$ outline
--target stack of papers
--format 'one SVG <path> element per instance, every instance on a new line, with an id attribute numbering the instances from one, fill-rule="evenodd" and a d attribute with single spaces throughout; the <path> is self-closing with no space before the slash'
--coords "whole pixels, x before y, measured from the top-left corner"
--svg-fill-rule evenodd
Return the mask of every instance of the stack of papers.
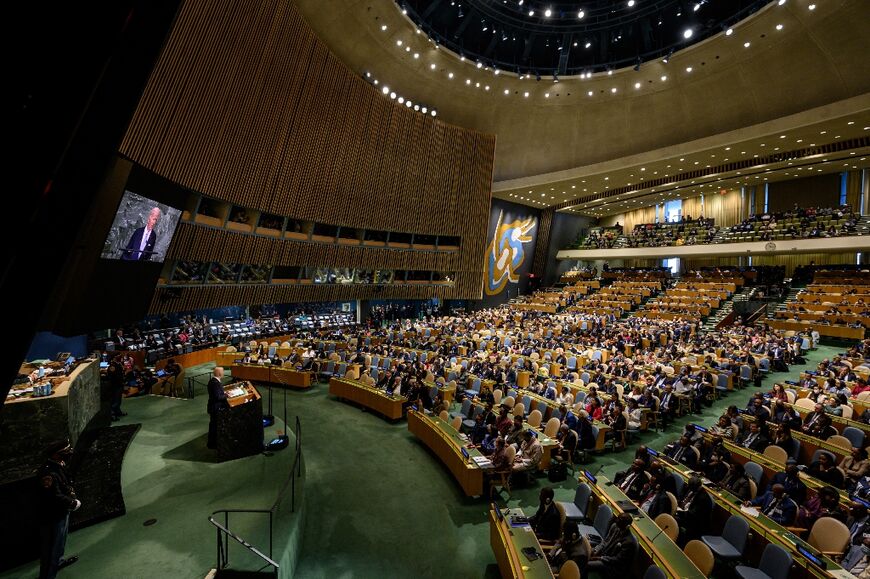
<path id="1" fill-rule="evenodd" d="M 757 518 L 759 515 L 759 511 L 754 507 L 748 506 L 750 507 L 744 506 L 740 508 L 741 512 L 752 517 Z"/>
<path id="2" fill-rule="evenodd" d="M 470 458 L 478 467 L 483 468 L 488 468 L 492 466 L 491 460 L 484 456 L 474 456 Z"/>

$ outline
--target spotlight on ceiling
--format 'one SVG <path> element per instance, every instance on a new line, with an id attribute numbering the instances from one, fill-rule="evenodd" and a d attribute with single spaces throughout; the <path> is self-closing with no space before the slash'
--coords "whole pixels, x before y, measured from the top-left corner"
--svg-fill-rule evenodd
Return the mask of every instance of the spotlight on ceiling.
<path id="1" fill-rule="evenodd" d="M 693 35 L 693 31 L 690 27 L 683 32 L 683 37 L 686 39 L 690 39 Z"/>
<path id="2" fill-rule="evenodd" d="M 674 50 L 672 48 L 663 59 L 662 62 L 667 65 L 670 59 L 673 54 Z"/>
<path id="3" fill-rule="evenodd" d="M 579 10 L 578 15 L 578 19 L 581 19 L 585 17 L 585 11 L 583 10 Z"/>
<path id="4" fill-rule="evenodd" d="M 634 71 L 639 71 L 641 66 L 641 61 L 640 57 L 638 57 L 635 64 L 633 68 Z"/>
<path id="5" fill-rule="evenodd" d="M 628 0 L 627 2 L 627 6 L 630 8 L 634 6 L 635 4 L 635 0 Z"/>

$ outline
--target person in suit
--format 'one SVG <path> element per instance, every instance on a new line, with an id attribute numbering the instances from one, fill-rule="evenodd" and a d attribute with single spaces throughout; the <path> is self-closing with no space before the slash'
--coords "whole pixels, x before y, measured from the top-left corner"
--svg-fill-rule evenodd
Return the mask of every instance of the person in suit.
<path id="1" fill-rule="evenodd" d="M 785 471 L 774 474 L 767 489 L 769 492 L 775 484 L 781 484 L 789 496 L 798 503 L 803 503 L 806 497 L 807 486 L 799 479 L 799 471 L 797 467 L 797 460 L 790 458 L 786 461 Z"/>
<path id="2" fill-rule="evenodd" d="M 154 249 L 157 239 L 157 235 L 154 230 L 161 216 L 161 210 L 157 207 L 153 207 L 149 213 L 145 226 L 136 229 L 122 252 L 122 259 L 136 261 L 150 261 L 154 253 Z"/>
<path id="3" fill-rule="evenodd" d="M 749 424 L 749 430 L 738 440 L 738 444 L 743 447 L 759 453 L 763 452 L 766 447 L 769 443 L 767 438 L 762 431 L 760 424 L 756 421 Z"/>
<path id="4" fill-rule="evenodd" d="M 666 454 L 671 458 L 681 463 L 693 469 L 697 461 L 697 451 L 691 447 L 689 438 L 685 436 L 681 436 L 678 443 L 674 445 Z"/>
<path id="5" fill-rule="evenodd" d="M 604 577 L 617 577 L 625 574 L 632 564 L 637 550 L 637 544 L 630 531 L 632 519 L 631 515 L 627 513 L 620 513 L 612 524 L 605 538 L 593 551 L 588 564 L 583 572 L 584 579 L 592 572 Z"/>
<path id="6" fill-rule="evenodd" d="M 217 413 L 223 410 L 226 406 L 226 401 L 227 397 L 221 380 L 225 372 L 222 367 L 218 366 L 213 369 L 213 374 L 207 385 L 208 396 L 207 409 L 210 418 L 209 422 L 208 441 L 207 446 L 211 449 L 216 449 L 217 421 Z"/>
<path id="7" fill-rule="evenodd" d="M 679 405 L 679 402 L 677 398 L 673 393 L 673 388 L 671 384 L 666 384 L 660 400 L 659 411 L 661 417 L 664 424 L 666 424 L 674 419 Z"/>
<path id="8" fill-rule="evenodd" d="M 781 484 L 773 484 L 768 491 L 752 500 L 744 503 L 745 506 L 754 506 L 759 508 L 760 512 L 764 514 L 777 523 L 783 526 L 789 526 L 794 522 L 797 515 L 798 509 L 797 504 L 788 495 L 785 491 L 785 487 Z"/>
<path id="9" fill-rule="evenodd" d="M 614 477 L 614 482 L 631 500 L 639 500 L 645 484 L 647 483 L 647 478 L 644 472 L 646 469 L 646 464 L 642 459 L 636 458 L 629 469 L 617 473 Z"/>
<path id="10" fill-rule="evenodd" d="M 680 529 L 679 544 L 684 544 L 690 540 L 699 538 L 710 522 L 713 507 L 713 503 L 709 494 L 703 490 L 701 478 L 693 475 L 688 480 L 683 490 L 683 494 L 679 501 L 676 516 Z"/>
<path id="11" fill-rule="evenodd" d="M 750 499 L 751 491 L 749 478 L 742 464 L 735 461 L 729 465 L 729 470 L 725 477 L 720 482 L 721 486 L 737 497 L 745 501 Z"/>
<path id="12" fill-rule="evenodd" d="M 649 517 L 653 519 L 662 513 L 666 513 L 670 514 L 672 505 L 670 500 L 660 478 L 656 477 L 649 484 L 646 491 L 639 501 L 641 509 L 646 512 Z"/>
<path id="13" fill-rule="evenodd" d="M 830 417 L 825 413 L 823 404 L 816 403 L 813 413 L 808 413 L 801 428 L 804 433 L 815 437 L 825 439 L 825 432 L 832 422 Z"/>
<path id="14" fill-rule="evenodd" d="M 547 558 L 553 570 L 558 571 L 564 563 L 570 560 L 575 562 L 581 569 L 585 567 L 588 561 L 590 554 L 587 543 L 582 540 L 577 523 L 572 521 L 566 521 L 563 527 L 562 535 L 547 555 Z"/>
<path id="15" fill-rule="evenodd" d="M 554 541 L 559 537 L 561 521 L 559 512 L 555 505 L 553 488 L 548 487 L 543 487 L 540 492 L 539 497 L 539 505 L 536 513 L 529 518 L 529 523 L 539 540 Z"/>

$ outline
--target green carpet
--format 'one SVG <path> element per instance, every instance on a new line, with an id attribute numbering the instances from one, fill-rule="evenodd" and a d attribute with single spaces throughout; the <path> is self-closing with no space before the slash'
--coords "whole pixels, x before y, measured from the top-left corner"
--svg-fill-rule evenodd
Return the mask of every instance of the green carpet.
<path id="1" fill-rule="evenodd" d="M 325 383 L 306 391 L 288 391 L 288 417 L 300 416 L 306 469 L 305 491 L 304 540 L 295 575 L 303 579 L 369 577 L 472 578 L 498 577 L 498 572 L 490 546 L 486 499 L 468 499 L 437 458 L 409 432 L 405 420 L 394 423 L 327 396 Z M 260 508 L 270 505 L 292 459 L 292 451 L 282 451 L 271 457 L 256 456 L 223 464 L 212 463 L 205 447 L 207 420 L 201 387 L 194 401 L 153 397 L 125 400 L 126 423 L 143 423 L 127 452 L 122 477 L 128 514 L 69 535 L 67 553 L 81 555 L 80 561 L 60 574 L 69 578 L 149 577 L 202 578 L 215 562 L 215 534 L 205 517 L 218 508 Z M 658 449 L 674 439 L 687 421 L 711 424 L 730 403 L 743 407 L 756 388 L 750 387 L 719 400 L 701 416 L 682 417 L 664 433 L 644 433 L 639 441 Z M 822 347 L 809 353 L 807 364 L 769 377 L 761 389 L 768 390 L 774 381 L 796 380 L 801 370 L 815 367 L 819 360 L 843 351 L 843 347 Z M 601 473 L 610 477 L 630 461 L 634 448 L 591 458 L 589 468 L 602 467 Z M 531 510 L 536 506 L 540 487 L 551 483 L 542 477 L 529 487 L 515 489 L 509 504 Z M 276 552 L 288 542 L 295 516 L 285 512 L 277 519 Z M 554 486 L 557 500 L 572 500 L 576 481 L 569 479 Z M 266 543 L 254 525 L 239 521 L 243 536 L 258 545 Z M 5 573 L 1 577 L 35 577 L 36 563 Z M 245 562 L 235 548 L 231 559 L 241 567 Z M 156 517 L 157 524 L 144 528 L 143 521 Z"/>
<path id="2" fill-rule="evenodd" d="M 127 452 L 122 468 L 122 485 L 127 511 L 126 515 L 74 532 L 68 538 L 66 553 L 79 555 L 79 562 L 59 573 L 62 578 L 203 578 L 216 563 L 215 530 L 206 519 L 213 511 L 225 508 L 269 508 L 289 470 L 293 455 L 292 447 L 269 457 L 258 455 L 224 463 L 214 463 L 214 453 L 206 448 L 208 417 L 205 411 L 206 397 L 200 396 L 191 401 L 155 396 L 125 399 L 122 407 L 129 414 L 116 424 L 142 423 Z M 232 528 L 254 544 L 268 548 L 267 528 L 254 519 L 240 518 L 232 520 Z M 38 561 L 0 575 L 4 578 L 35 578 L 38 574 Z M 288 506 L 278 526 L 276 553 L 292 531 Z M 242 567 L 250 563 L 240 547 L 231 547 L 231 561 Z M 284 426 L 279 424 L 267 429 L 267 439 Z M 158 523 L 147 527 L 142 524 L 153 517 Z"/>

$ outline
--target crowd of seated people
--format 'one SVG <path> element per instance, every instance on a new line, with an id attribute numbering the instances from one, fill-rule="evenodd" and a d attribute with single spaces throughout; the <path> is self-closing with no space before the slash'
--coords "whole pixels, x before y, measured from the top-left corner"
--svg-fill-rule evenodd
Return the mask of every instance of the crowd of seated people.
<path id="1" fill-rule="evenodd" d="M 796 205 L 789 211 L 773 213 L 765 212 L 751 217 L 738 224 L 728 228 L 726 241 L 733 241 L 733 237 L 750 237 L 763 241 L 778 239 L 798 239 L 845 236 L 859 234 L 858 223 L 860 216 L 856 215 L 848 205 L 832 208 L 803 208 Z"/>
<path id="2" fill-rule="evenodd" d="M 714 224 L 714 220 L 701 217 L 694 221 L 691 216 L 684 216 L 680 221 L 672 222 L 639 224 L 635 226 L 632 232 L 625 237 L 627 247 L 656 247 L 679 246 L 711 243 L 719 229 Z"/>
<path id="3" fill-rule="evenodd" d="M 588 231 L 587 235 L 579 245 L 578 249 L 608 249 L 613 248 L 623 232 L 622 226 L 617 223 L 614 227 L 592 228 Z"/>

